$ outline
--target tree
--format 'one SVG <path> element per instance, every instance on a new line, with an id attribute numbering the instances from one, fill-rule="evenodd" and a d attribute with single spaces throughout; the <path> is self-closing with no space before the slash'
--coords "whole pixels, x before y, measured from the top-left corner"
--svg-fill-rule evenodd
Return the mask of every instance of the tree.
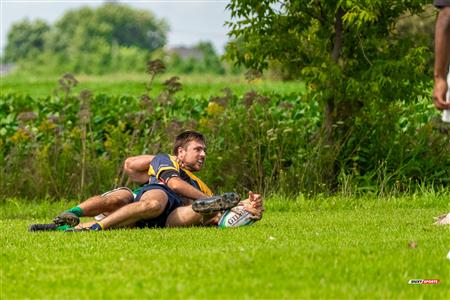
<path id="1" fill-rule="evenodd" d="M 394 29 L 399 17 L 408 11 L 415 13 L 421 12 L 426 1 L 413 0 L 365 1 L 356 0 L 336 1 L 319 1 L 232 0 L 227 7 L 235 20 L 227 23 L 231 28 L 229 35 L 237 40 L 228 45 L 227 54 L 239 64 L 260 70 L 267 68 L 269 59 L 277 60 L 287 65 L 292 65 L 302 70 L 302 78 L 308 83 L 316 98 L 323 102 L 325 114 L 324 124 L 330 138 L 334 122 L 350 116 L 353 109 L 358 109 L 371 98 L 386 101 L 402 99 L 421 94 L 417 87 L 417 82 L 424 79 L 420 73 L 424 62 L 423 47 L 417 47 L 411 39 L 397 35 Z"/>
<path id="2" fill-rule="evenodd" d="M 33 56 L 43 51 L 45 44 L 45 35 L 50 29 L 49 25 L 43 20 L 30 21 L 27 19 L 26 19 L 14 24 L 8 34 L 7 45 L 5 49 L 5 57 L 4 55 L 5 62 L 15 62 L 21 59 Z"/>
<path id="3" fill-rule="evenodd" d="M 369 122 L 368 118 L 377 120 L 388 119 L 388 108 L 393 103 L 412 101 L 425 94 L 430 75 L 425 73 L 427 60 L 430 55 L 426 43 L 414 40 L 411 35 L 400 34 L 396 29 L 399 18 L 407 13 L 414 15 L 423 12 L 426 1 L 414 0 L 345 0 L 331 1 L 319 0 L 297 1 L 255 0 L 232 0 L 227 7 L 231 12 L 232 20 L 227 24 L 230 28 L 229 35 L 235 40 L 227 46 L 227 56 L 242 65 L 259 70 L 267 69 L 269 61 L 275 60 L 294 69 L 300 70 L 301 78 L 307 83 L 308 89 L 306 97 L 312 101 L 320 101 L 324 117 L 323 121 L 324 137 L 331 150 L 337 153 L 354 141 L 352 127 Z M 332 179 L 336 174 L 336 163 L 328 175 Z M 350 144 L 348 153 L 357 152 Z"/>
<path id="4" fill-rule="evenodd" d="M 219 57 L 216 52 L 212 43 L 208 41 L 203 41 L 205 42 L 199 42 L 196 46 L 195 44 L 195 49 L 199 50 L 203 55 L 203 60 L 202 62 L 203 68 L 202 72 L 210 72 L 219 74 L 223 74 L 225 70 L 224 69 L 221 62 Z"/>
<path id="5" fill-rule="evenodd" d="M 130 47 L 132 46 L 141 48 L 151 52 L 163 46 L 166 42 L 166 38 L 168 26 L 164 20 L 157 20 L 149 11 L 136 10 L 124 5 L 112 3 L 108 3 L 95 9 L 87 7 L 67 12 L 55 25 L 52 36 L 52 47 L 57 51 L 70 47 L 71 43 L 76 42 L 83 45 L 90 44 L 89 42 L 93 37 L 102 39 L 109 45 L 116 44 L 120 46 Z"/>
<path id="6" fill-rule="evenodd" d="M 67 72 L 84 73 L 102 73 L 113 71 L 143 68 L 151 52 L 163 47 L 167 38 L 168 26 L 164 20 L 157 20 L 150 12 L 146 11 L 133 9 L 125 5 L 114 3 L 107 3 L 95 9 L 87 7 L 69 11 L 50 28 L 46 27 L 46 35 L 39 35 L 40 39 L 34 38 L 28 32 L 36 32 L 29 29 L 30 25 L 26 23 L 17 25 L 7 46 L 11 49 L 8 54 L 10 58 L 14 54 L 13 59 L 25 58 L 30 51 L 39 51 L 40 55 L 23 63 L 20 67 L 32 69 L 34 73 L 38 69 L 63 69 Z M 19 46 L 27 50 L 14 55 Z"/>

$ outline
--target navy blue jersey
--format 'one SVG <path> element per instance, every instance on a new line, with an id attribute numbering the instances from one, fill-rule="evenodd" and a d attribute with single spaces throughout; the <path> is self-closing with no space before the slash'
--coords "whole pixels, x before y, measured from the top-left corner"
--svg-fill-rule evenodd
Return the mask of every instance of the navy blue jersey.
<path id="1" fill-rule="evenodd" d="M 204 193 L 209 196 L 214 195 L 207 185 L 191 172 L 185 169 L 180 167 L 175 157 L 167 154 L 157 154 L 153 159 L 150 164 L 149 171 L 148 173 L 150 177 L 149 183 L 152 184 L 156 183 L 159 184 L 166 184 L 168 180 L 171 176 L 164 176 L 164 174 L 169 174 L 181 177 L 180 178 Z"/>
<path id="2" fill-rule="evenodd" d="M 435 6 L 440 8 L 446 6 L 450 6 L 450 0 L 435 0 L 434 3 Z"/>

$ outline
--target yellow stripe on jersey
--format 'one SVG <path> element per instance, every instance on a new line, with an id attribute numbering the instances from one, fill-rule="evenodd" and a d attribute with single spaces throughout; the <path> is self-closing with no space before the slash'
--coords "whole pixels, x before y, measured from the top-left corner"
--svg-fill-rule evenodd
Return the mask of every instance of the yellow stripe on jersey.
<path id="1" fill-rule="evenodd" d="M 185 169 L 183 169 L 189 177 L 197 182 L 199 186 L 201 191 L 207 195 L 212 197 L 213 193 L 209 188 L 201 179 L 196 176 L 191 172 Z"/>
<path id="2" fill-rule="evenodd" d="M 173 156 L 169 155 L 168 156 L 169 158 L 173 165 L 174 166 L 171 166 L 163 167 L 159 169 L 157 174 L 155 175 L 158 180 L 160 175 L 160 174 L 165 171 L 170 170 L 174 170 L 178 172 L 179 172 L 179 165 Z"/>
<path id="3" fill-rule="evenodd" d="M 159 169 L 157 175 L 156 173 L 156 177 L 159 181 L 159 177 L 162 172 L 169 170 L 173 170 L 178 172 L 178 170 L 176 168 L 172 167 L 163 167 Z"/>
<path id="4" fill-rule="evenodd" d="M 151 176 L 155 176 L 156 175 L 154 170 L 151 164 L 150 163 L 149 168 L 148 175 Z"/>
<path id="5" fill-rule="evenodd" d="M 167 155 L 167 156 L 170 160 L 170 161 L 173 165 L 174 166 L 169 166 L 158 168 L 158 173 L 156 173 L 151 163 L 149 166 L 148 176 L 153 176 L 157 178 L 159 181 L 159 178 L 160 174 L 164 171 L 170 170 L 174 170 L 178 172 L 179 172 L 179 165 L 175 160 L 173 156 Z"/>
<path id="6" fill-rule="evenodd" d="M 168 155 L 168 156 L 173 164 L 175 168 L 176 166 L 177 170 L 178 172 L 180 167 L 178 163 L 179 162 L 177 162 L 175 157 L 170 155 Z"/>

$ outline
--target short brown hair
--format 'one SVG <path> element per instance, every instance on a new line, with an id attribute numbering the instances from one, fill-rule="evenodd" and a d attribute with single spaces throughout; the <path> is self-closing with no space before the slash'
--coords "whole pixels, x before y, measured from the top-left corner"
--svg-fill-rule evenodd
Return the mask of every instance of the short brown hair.
<path id="1" fill-rule="evenodd" d="M 176 155 L 178 155 L 178 148 L 180 147 L 184 148 L 188 143 L 195 140 L 196 141 L 204 143 L 206 146 L 206 141 L 205 137 L 201 133 L 194 131 L 185 131 L 176 136 L 176 137 L 174 145 L 173 152 Z"/>

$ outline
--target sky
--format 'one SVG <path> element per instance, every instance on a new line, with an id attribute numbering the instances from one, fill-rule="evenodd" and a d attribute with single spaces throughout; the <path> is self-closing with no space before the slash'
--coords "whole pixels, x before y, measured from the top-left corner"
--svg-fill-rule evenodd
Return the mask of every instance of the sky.
<path id="1" fill-rule="evenodd" d="M 170 27 L 170 31 L 168 35 L 168 46 L 170 47 L 183 45 L 188 46 L 195 44 L 200 41 L 211 41 L 219 53 L 224 53 L 223 49 L 227 41 L 227 27 L 223 25 L 230 17 L 230 13 L 225 8 L 229 1 L 212 0 L 196 1 L 181 0 L 175 1 L 170 0 L 164 1 L 153 1 L 149 0 L 127 1 L 117 1 L 118 2 L 129 5 L 135 8 L 149 10 L 159 19 L 163 18 L 167 21 Z M 43 19 L 48 23 L 52 24 L 64 15 L 67 10 L 80 8 L 84 6 L 97 7 L 103 4 L 105 0 L 80 0 L 76 1 L 70 0 L 0 0 L 1 25 L 0 30 L 0 51 L 3 51 L 6 45 L 8 32 L 13 24 L 26 18 L 30 20 Z"/>

